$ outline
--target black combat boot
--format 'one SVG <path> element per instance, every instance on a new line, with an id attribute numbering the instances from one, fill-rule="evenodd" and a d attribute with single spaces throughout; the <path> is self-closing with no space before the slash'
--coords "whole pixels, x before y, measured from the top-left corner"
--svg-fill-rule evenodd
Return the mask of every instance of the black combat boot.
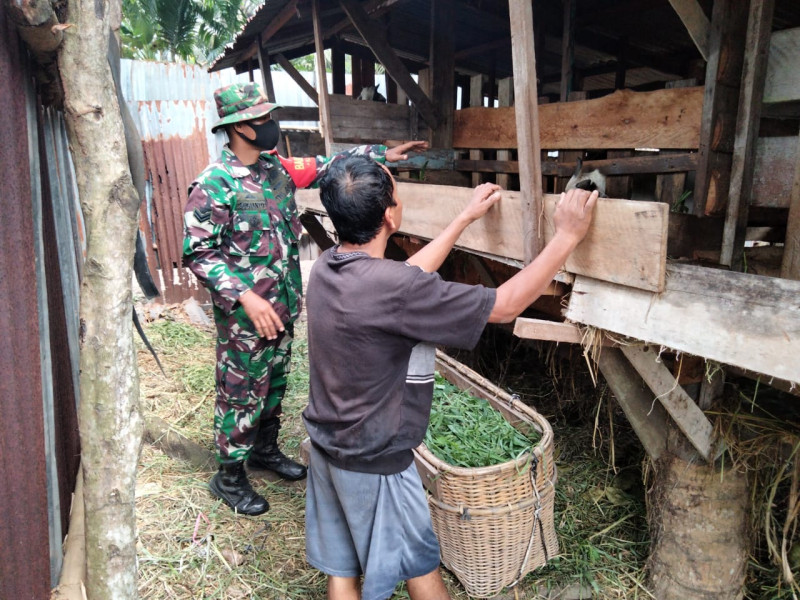
<path id="1" fill-rule="evenodd" d="M 257 469 L 266 469 L 274 472 L 284 479 L 293 481 L 302 479 L 306 476 L 307 470 L 305 466 L 290 459 L 283 454 L 278 447 L 277 440 L 280 427 L 280 422 L 277 417 L 262 421 L 255 444 L 247 461 L 248 468 Z"/>
<path id="2" fill-rule="evenodd" d="M 253 516 L 261 515 L 269 509 L 269 505 L 266 499 L 254 491 L 248 480 L 244 467 L 244 461 L 221 463 L 219 470 L 212 478 L 209 484 L 209 489 L 214 496 L 221 499 L 236 512 L 244 515 Z"/>

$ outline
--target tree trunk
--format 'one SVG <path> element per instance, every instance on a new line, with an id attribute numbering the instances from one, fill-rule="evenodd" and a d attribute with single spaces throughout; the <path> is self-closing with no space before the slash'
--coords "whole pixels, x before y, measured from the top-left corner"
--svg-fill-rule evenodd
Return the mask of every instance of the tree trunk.
<path id="1" fill-rule="evenodd" d="M 654 465 L 655 480 L 648 494 L 648 505 L 652 542 L 651 556 L 649 560 L 650 590 L 658 600 L 726 600 L 742 598 L 748 553 L 747 518 L 748 490 L 745 476 L 730 468 L 721 473 L 714 466 L 684 460 L 667 452 Z"/>
<path id="2" fill-rule="evenodd" d="M 81 290 L 80 329 L 81 402 L 79 411 L 86 520 L 87 590 L 90 600 L 108 599 L 121 600 L 137 598 L 134 488 L 143 427 L 139 406 L 138 376 L 132 337 L 132 263 L 137 225 L 138 198 L 129 173 L 123 126 L 107 56 L 110 22 L 119 11 L 119 0 L 70 0 L 67 21 L 73 25 L 68 30 L 58 59 L 64 87 L 65 115 L 87 235 L 87 252 Z"/>

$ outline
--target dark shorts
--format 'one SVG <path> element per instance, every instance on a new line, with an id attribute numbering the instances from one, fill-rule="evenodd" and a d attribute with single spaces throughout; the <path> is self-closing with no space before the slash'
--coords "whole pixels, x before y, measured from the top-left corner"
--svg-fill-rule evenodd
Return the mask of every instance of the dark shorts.
<path id="1" fill-rule="evenodd" d="M 344 577 L 364 576 L 362 586 L 362 600 L 383 600 L 390 598 L 398 582 L 428 574 L 438 568 L 440 560 L 438 542 L 433 531 L 425 493 L 415 465 L 396 475 L 376 475 L 343 470 L 329 464 L 322 454 L 312 445 L 310 456 L 306 495 L 306 557 L 310 564 L 328 575 Z"/>

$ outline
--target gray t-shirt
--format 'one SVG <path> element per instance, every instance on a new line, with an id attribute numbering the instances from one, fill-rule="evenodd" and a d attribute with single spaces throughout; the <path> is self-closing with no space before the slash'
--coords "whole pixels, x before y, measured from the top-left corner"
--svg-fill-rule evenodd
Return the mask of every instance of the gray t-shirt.
<path id="1" fill-rule="evenodd" d="M 311 440 L 336 467 L 360 472 L 390 474 L 402 472 L 413 460 L 412 449 L 422 442 L 428 424 L 432 398 L 435 360 L 434 345 L 438 344 L 467 349 L 475 347 L 495 303 L 495 289 L 443 281 L 440 276 L 400 262 L 372 258 L 362 252 L 338 253 L 335 246 L 318 257 L 310 275 L 306 299 L 307 304 L 310 376 L 309 404 L 302 415 Z"/>

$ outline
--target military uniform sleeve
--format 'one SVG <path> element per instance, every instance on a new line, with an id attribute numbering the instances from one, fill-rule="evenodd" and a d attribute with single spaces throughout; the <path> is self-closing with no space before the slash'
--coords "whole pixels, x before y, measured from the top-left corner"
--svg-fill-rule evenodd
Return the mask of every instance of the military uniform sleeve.
<path id="1" fill-rule="evenodd" d="M 222 245 L 222 239 L 230 223 L 231 208 L 220 188 L 214 193 L 210 193 L 207 185 L 201 182 L 190 188 L 189 198 L 184 213 L 183 265 L 191 270 L 201 283 L 211 292 L 214 302 L 227 312 L 231 312 L 241 294 L 248 290 L 251 286 L 247 279 L 246 273 L 242 272 L 224 251 Z"/>
<path id="2" fill-rule="evenodd" d="M 384 164 L 387 146 L 376 144 L 358 146 L 330 157 L 321 156 L 302 158 L 289 158 L 279 157 L 280 161 L 291 177 L 297 188 L 317 188 L 320 180 L 332 162 L 339 159 L 354 155 L 364 155 Z"/>

